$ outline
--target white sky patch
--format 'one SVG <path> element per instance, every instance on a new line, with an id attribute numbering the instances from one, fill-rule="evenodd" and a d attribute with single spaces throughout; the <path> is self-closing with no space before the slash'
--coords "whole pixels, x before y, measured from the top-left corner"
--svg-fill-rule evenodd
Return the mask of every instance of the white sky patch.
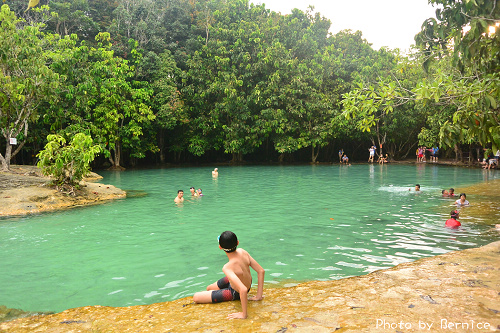
<path id="1" fill-rule="evenodd" d="M 256 4 L 265 4 L 266 8 L 284 15 L 290 14 L 293 8 L 297 8 L 305 12 L 310 5 L 314 6 L 314 10 L 330 20 L 332 24 L 330 32 L 334 34 L 344 29 L 361 30 L 364 38 L 377 50 L 382 46 L 386 46 L 392 49 L 398 48 L 404 51 L 409 49 L 414 42 L 414 36 L 420 31 L 422 23 L 427 19 L 435 16 L 436 7 L 431 6 L 426 0 L 353 0 L 347 1 L 341 0 L 263 0 L 249 2 Z"/>

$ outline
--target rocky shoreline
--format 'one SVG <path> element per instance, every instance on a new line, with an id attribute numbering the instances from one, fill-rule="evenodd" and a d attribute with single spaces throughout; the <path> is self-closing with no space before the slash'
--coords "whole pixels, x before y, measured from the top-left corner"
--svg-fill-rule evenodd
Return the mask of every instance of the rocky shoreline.
<path id="1" fill-rule="evenodd" d="M 98 175 L 93 173 L 80 183 L 80 188 L 74 196 L 59 192 L 54 187 L 49 185 L 51 179 L 47 177 L 42 176 L 39 169 L 33 166 L 13 165 L 10 173 L 0 172 L 0 217 L 5 217 L 20 216 L 60 210 L 76 207 L 101 203 L 107 201 L 126 197 L 126 192 L 111 185 L 100 184 L 91 182 L 103 178 Z"/>
<path id="2" fill-rule="evenodd" d="M 192 303 L 192 297 L 169 302 L 141 306 L 121 307 L 91 306 L 71 309 L 55 314 L 33 316 L 0 323 L 0 332 L 205 332 L 422 332 L 492 332 L 500 330 L 500 240 L 483 247 L 448 253 L 399 265 L 390 269 L 377 271 L 364 276 L 324 282 L 317 281 L 304 283 L 291 288 L 266 288 L 262 302 L 249 302 L 249 318 L 245 320 L 226 320 L 227 314 L 239 310 L 240 302 L 231 302 L 201 305 Z"/>

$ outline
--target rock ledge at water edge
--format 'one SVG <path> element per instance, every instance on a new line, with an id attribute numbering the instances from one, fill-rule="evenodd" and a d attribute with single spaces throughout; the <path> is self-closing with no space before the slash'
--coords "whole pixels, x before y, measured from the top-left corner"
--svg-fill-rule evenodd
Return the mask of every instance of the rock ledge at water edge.
<path id="1" fill-rule="evenodd" d="M 0 331 L 5 332 L 278 332 L 478 332 L 494 332 L 500 330 L 500 240 L 483 247 L 453 252 L 398 265 L 390 269 L 377 271 L 364 276 L 333 281 L 304 283 L 288 288 L 265 288 L 263 301 L 249 303 L 249 318 L 245 320 L 226 320 L 226 314 L 240 310 L 240 302 L 199 305 L 192 302 L 192 297 L 169 302 L 141 306 L 121 307 L 89 306 L 67 310 L 57 314 L 28 317 L 0 324 Z"/>

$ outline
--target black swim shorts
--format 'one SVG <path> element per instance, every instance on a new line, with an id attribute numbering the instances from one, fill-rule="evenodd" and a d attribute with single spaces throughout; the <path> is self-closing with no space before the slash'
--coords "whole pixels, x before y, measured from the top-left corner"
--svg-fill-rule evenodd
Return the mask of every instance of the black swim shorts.
<path id="1" fill-rule="evenodd" d="M 240 296 L 239 293 L 232 288 L 227 277 L 224 277 L 217 281 L 217 286 L 218 286 L 220 290 L 216 290 L 212 291 L 211 298 L 213 303 L 221 302 L 226 301 L 240 300 Z"/>

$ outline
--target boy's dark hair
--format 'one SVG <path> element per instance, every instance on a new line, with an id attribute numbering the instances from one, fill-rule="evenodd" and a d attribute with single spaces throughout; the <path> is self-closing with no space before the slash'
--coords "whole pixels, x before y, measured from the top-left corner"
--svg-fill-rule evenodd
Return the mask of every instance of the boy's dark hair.
<path id="1" fill-rule="evenodd" d="M 451 188 L 448 190 L 454 192 L 454 188 Z"/>
<path id="2" fill-rule="evenodd" d="M 459 197 L 460 195 L 460 197 L 463 196 L 466 198 L 466 194 L 464 193 L 460 193 Z"/>
<path id="3" fill-rule="evenodd" d="M 233 252 L 235 251 L 238 244 L 238 240 L 236 235 L 233 232 L 229 231 L 224 231 L 219 237 L 219 244 L 224 251 L 228 253 Z"/>
<path id="4" fill-rule="evenodd" d="M 421 187 L 420 184 L 416 184 L 415 187 L 416 185 L 419 189 Z"/>
<path id="5" fill-rule="evenodd" d="M 183 192 L 183 190 L 178 190 L 178 193 Z"/>

